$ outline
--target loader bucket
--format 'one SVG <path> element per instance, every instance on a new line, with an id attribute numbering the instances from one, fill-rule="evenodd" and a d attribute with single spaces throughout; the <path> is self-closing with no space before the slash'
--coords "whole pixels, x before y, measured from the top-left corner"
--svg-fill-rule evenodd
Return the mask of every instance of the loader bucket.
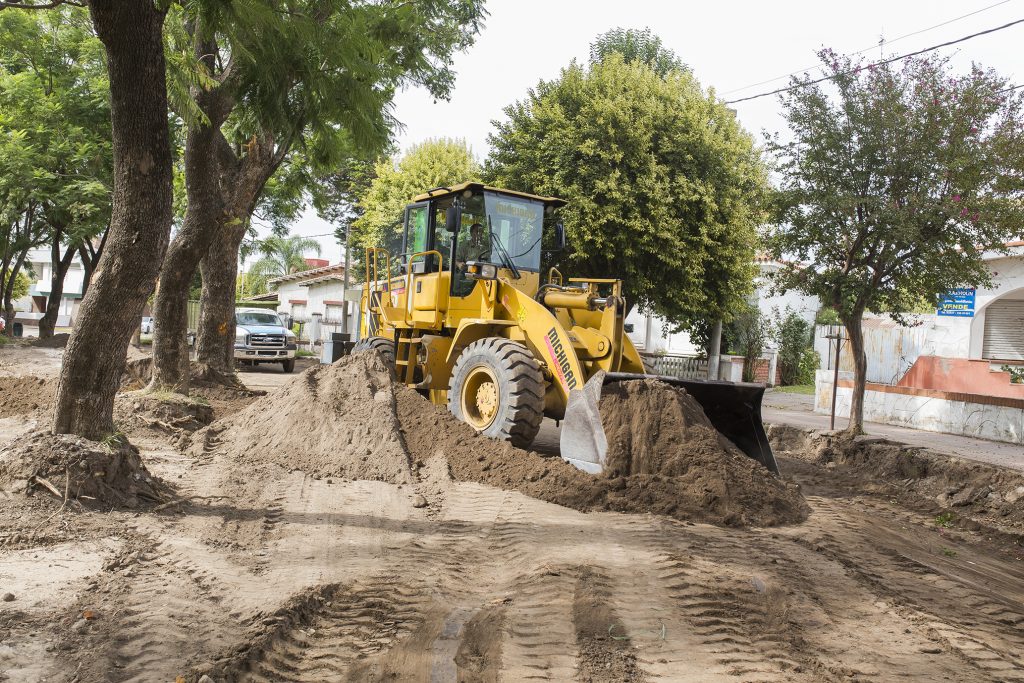
<path id="1" fill-rule="evenodd" d="M 683 388 L 700 404 L 713 426 L 748 456 L 758 461 L 774 474 L 780 473 L 765 432 L 761 416 L 761 404 L 765 387 L 759 384 L 676 378 L 671 376 L 599 372 L 586 382 L 583 388 L 570 394 L 561 431 L 560 448 L 562 457 L 580 469 L 593 474 L 602 473 L 606 459 L 608 446 L 599 411 L 599 404 L 604 384 L 623 381 L 652 379 Z"/>

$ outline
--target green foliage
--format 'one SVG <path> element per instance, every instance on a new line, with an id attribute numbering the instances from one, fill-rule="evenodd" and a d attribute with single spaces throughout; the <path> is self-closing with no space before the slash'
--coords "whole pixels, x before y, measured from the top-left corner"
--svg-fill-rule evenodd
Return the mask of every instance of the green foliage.
<path id="1" fill-rule="evenodd" d="M 820 296 L 845 321 L 860 317 L 865 309 L 900 315 L 954 287 L 984 285 L 990 278 L 980 256 L 987 249 L 1002 249 L 1005 242 L 1019 233 L 1024 217 L 1024 129 L 1020 115 L 1024 94 L 1005 92 L 1009 81 L 975 65 L 968 74 L 954 74 L 944 58 L 911 58 L 896 64 L 865 66 L 825 49 L 820 55 L 838 93 L 834 98 L 820 85 L 805 84 L 782 97 L 783 110 L 791 130 L 790 142 L 773 141 L 770 148 L 778 155 L 783 220 L 768 238 L 774 255 L 813 262 L 812 267 L 781 272 L 781 286 Z"/>
<path id="2" fill-rule="evenodd" d="M 254 296 L 268 291 L 268 282 L 269 278 L 265 275 L 249 272 L 240 272 L 236 279 L 236 301 L 243 301 Z"/>
<path id="3" fill-rule="evenodd" d="M 673 71 L 683 70 L 687 68 L 673 50 L 664 47 L 660 38 L 648 28 L 641 30 L 617 28 L 600 35 L 590 44 L 590 59 L 592 64 L 603 61 L 611 54 L 619 54 L 626 63 L 638 62 L 647 66 L 663 78 Z"/>
<path id="4" fill-rule="evenodd" d="M 705 330 L 708 321 L 728 318 L 730 311 L 740 309 L 753 287 L 756 228 L 766 216 L 762 204 L 767 189 L 766 172 L 750 136 L 740 128 L 733 113 L 711 94 L 706 94 L 690 72 L 673 70 L 663 78 L 642 62 L 629 63 L 613 52 L 586 68 L 573 62 L 556 80 L 538 84 L 525 99 L 505 109 L 508 121 L 495 123 L 497 132 L 489 138 L 493 149 L 484 174 L 493 184 L 569 200 L 562 214 L 570 247 L 559 257 L 576 275 L 623 278 L 627 303 L 653 312 L 689 331 Z"/>
<path id="5" fill-rule="evenodd" d="M 19 271 L 14 280 L 11 297 L 12 301 L 20 299 L 27 295 L 31 287 L 31 280 L 24 271 Z"/>
<path id="6" fill-rule="evenodd" d="M 262 278 L 266 280 L 309 269 L 310 267 L 305 260 L 305 254 L 309 252 L 319 255 L 321 250 L 320 243 L 314 239 L 295 235 L 286 237 L 271 236 L 259 243 L 256 248 L 264 255 L 252 265 L 249 271 L 254 278 Z"/>
<path id="7" fill-rule="evenodd" d="M 352 243 L 357 246 L 383 245 L 392 247 L 392 253 L 397 252 L 396 245 L 400 245 L 403 210 L 413 197 L 435 187 L 450 185 L 461 182 L 479 180 L 481 171 L 465 141 L 441 138 L 429 140 L 413 146 L 399 159 L 382 159 L 375 166 L 372 181 L 357 203 L 362 215 L 352 223 Z"/>
<path id="8" fill-rule="evenodd" d="M 746 303 L 727 325 L 723 326 L 723 343 L 731 354 L 743 356 L 744 362 L 742 380 L 746 382 L 754 382 L 755 366 L 764 352 L 767 343 L 773 336 L 774 331 L 770 320 L 760 310 L 756 304 Z"/>
<path id="9" fill-rule="evenodd" d="M 934 521 L 937 526 L 944 528 L 949 528 L 953 527 L 957 519 L 957 515 L 951 511 L 945 511 L 936 516 Z"/>
<path id="10" fill-rule="evenodd" d="M 87 10 L 75 7 L 63 7 L 47 12 L 7 12 L 0 14 L 0 282 L 7 283 L 21 258 L 32 248 L 52 241 L 72 248 L 103 233 L 109 221 L 112 174 L 108 88 L 102 45 L 92 32 Z M 20 298 L 17 290 L 10 299 Z"/>
<path id="11" fill-rule="evenodd" d="M 785 313 L 779 317 L 775 324 L 775 339 L 778 345 L 778 362 L 782 385 L 800 384 L 812 382 L 815 367 L 810 369 L 810 377 L 806 377 L 807 365 L 818 354 L 813 354 L 813 326 L 802 318 L 798 313 L 787 307 Z M 810 350 L 813 356 L 807 355 Z"/>
<path id="12" fill-rule="evenodd" d="M 805 349 L 801 355 L 797 372 L 795 377 L 794 382 L 801 385 L 808 384 L 812 385 L 815 382 L 816 372 L 821 366 L 821 357 L 819 353 L 809 346 Z"/>
<path id="13" fill-rule="evenodd" d="M 1004 364 L 1000 368 L 1003 372 L 1007 372 L 1010 376 L 1010 382 L 1014 384 L 1024 384 L 1024 367 Z"/>
<path id="14" fill-rule="evenodd" d="M 816 325 L 837 325 L 841 322 L 835 309 L 827 306 L 826 306 L 819 309 L 816 315 L 815 322 Z"/>

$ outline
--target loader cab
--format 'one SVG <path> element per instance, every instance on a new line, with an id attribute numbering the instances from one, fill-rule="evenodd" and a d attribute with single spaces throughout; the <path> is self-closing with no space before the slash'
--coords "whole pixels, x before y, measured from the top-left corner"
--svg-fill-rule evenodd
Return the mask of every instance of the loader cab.
<path id="1" fill-rule="evenodd" d="M 419 196 L 406 208 L 401 262 L 415 273 L 441 272 L 448 274 L 450 297 L 464 299 L 472 294 L 476 281 L 467 274 L 467 263 L 478 262 L 494 264 L 503 277 L 510 279 L 519 287 L 535 290 L 539 283 L 542 248 L 550 249 L 561 237 L 556 229 L 545 231 L 545 224 L 552 228 L 555 224 L 555 209 L 565 204 L 562 200 L 491 188 L 478 183 L 465 183 L 458 186 L 439 188 Z M 439 264 L 436 254 L 413 259 L 414 254 L 436 250 L 441 256 Z M 544 241 L 546 231 L 549 235 L 548 242 Z"/>

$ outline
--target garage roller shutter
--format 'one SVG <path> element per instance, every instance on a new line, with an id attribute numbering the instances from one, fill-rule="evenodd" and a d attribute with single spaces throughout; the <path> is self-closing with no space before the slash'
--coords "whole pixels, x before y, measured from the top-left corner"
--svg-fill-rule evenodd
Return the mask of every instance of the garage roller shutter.
<path id="1" fill-rule="evenodd" d="M 992 302 L 985 310 L 985 319 L 983 349 L 982 356 L 987 359 L 1008 360 L 1024 360 L 1024 300 L 1004 300 Z"/>

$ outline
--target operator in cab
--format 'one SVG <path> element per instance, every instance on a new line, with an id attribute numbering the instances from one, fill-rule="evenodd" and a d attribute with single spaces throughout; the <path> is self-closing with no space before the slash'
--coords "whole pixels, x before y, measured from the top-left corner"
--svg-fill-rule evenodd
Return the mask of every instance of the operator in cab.
<path id="1" fill-rule="evenodd" d="M 484 239 L 483 234 L 483 229 L 481 223 L 473 223 L 470 227 L 470 232 L 469 239 L 460 241 L 457 247 L 456 260 L 457 266 L 460 270 L 464 270 L 466 262 L 471 261 L 475 261 L 486 260 L 490 254 L 490 245 L 488 240 Z"/>

